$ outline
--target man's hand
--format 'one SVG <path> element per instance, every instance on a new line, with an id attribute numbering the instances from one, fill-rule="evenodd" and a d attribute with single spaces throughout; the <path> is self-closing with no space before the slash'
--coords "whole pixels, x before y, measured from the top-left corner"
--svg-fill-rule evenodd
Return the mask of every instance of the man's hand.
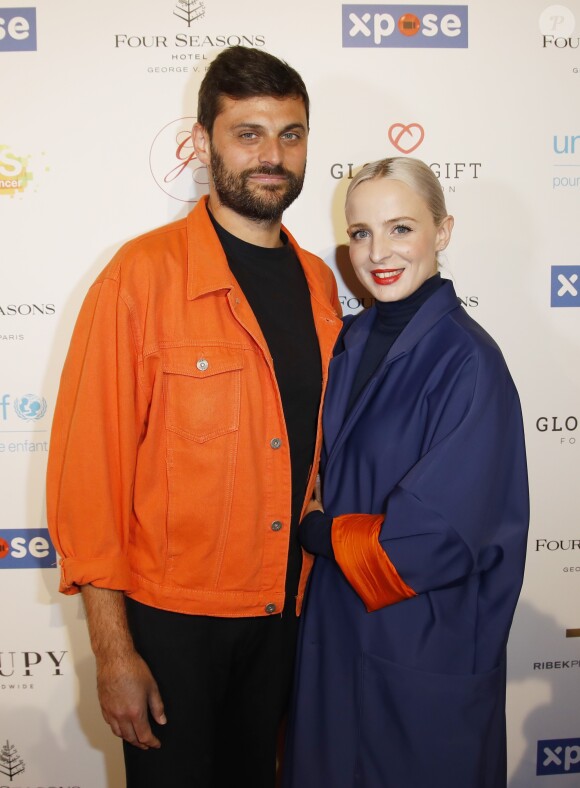
<path id="1" fill-rule="evenodd" d="M 151 729 L 149 721 L 148 711 L 158 724 L 166 724 L 163 703 L 157 685 L 147 665 L 136 651 L 131 654 L 111 660 L 102 660 L 97 666 L 97 682 L 99 699 L 104 719 L 110 726 L 113 733 L 140 749 L 158 748 L 162 745 Z"/>
<path id="2" fill-rule="evenodd" d="M 97 664 L 97 683 L 99 699 L 104 718 L 115 734 L 140 749 L 158 748 L 162 745 L 151 729 L 149 718 L 149 713 L 158 724 L 164 725 L 166 721 L 163 704 L 156 682 L 147 665 L 135 649 L 128 626 L 123 592 L 86 585 L 82 589 L 91 643 Z"/>
<path id="3" fill-rule="evenodd" d="M 304 515 L 305 516 L 313 511 L 324 511 L 322 506 L 320 502 L 314 498 L 309 501 L 305 510 Z"/>

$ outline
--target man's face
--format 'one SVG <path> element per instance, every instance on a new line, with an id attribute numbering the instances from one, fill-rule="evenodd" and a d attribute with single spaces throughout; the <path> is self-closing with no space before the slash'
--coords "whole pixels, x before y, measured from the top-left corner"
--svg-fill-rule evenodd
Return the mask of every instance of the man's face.
<path id="1" fill-rule="evenodd" d="M 295 98 L 278 99 L 265 96 L 239 100 L 222 97 L 222 109 L 215 119 L 210 145 L 209 168 L 217 196 L 221 204 L 238 214 L 251 220 L 270 222 L 279 221 L 283 212 L 301 192 L 305 174 L 308 130 L 303 100 Z"/>

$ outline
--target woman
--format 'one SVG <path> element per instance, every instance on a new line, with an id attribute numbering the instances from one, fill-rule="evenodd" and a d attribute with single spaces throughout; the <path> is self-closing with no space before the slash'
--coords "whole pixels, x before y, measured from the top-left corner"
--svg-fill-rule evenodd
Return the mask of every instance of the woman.
<path id="1" fill-rule="evenodd" d="M 523 430 L 518 396 L 501 352 L 491 337 L 462 309 L 451 283 L 437 274 L 437 254 L 448 246 L 453 226 L 438 180 L 427 165 L 403 156 L 367 165 L 350 183 L 346 203 L 351 262 L 358 278 L 376 300 L 375 306 L 353 318 L 347 318 L 332 361 L 324 415 L 323 506 L 313 501 L 298 530 L 304 549 L 318 556 L 312 573 L 302 628 L 283 784 L 288 788 L 497 788 L 506 785 L 505 705 L 505 655 L 508 633 L 522 581 L 528 520 L 528 494 Z"/>

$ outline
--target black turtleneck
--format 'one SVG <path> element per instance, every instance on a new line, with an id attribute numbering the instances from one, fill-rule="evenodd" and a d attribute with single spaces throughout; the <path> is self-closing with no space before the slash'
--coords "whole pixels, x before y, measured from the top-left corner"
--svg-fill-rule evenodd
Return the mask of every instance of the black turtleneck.
<path id="1" fill-rule="evenodd" d="M 423 304 L 443 283 L 439 272 L 421 284 L 419 288 L 406 298 L 399 301 L 375 303 L 376 317 L 362 355 L 350 395 L 347 407 L 347 413 L 351 410 L 356 400 L 382 360 L 387 354 L 397 338 Z"/>
<path id="2" fill-rule="evenodd" d="M 436 290 L 445 283 L 438 273 L 428 279 L 414 292 L 406 298 L 395 302 L 375 302 L 376 317 L 362 354 L 350 395 L 346 412 L 349 412 L 365 386 L 398 337 L 420 308 Z M 320 511 L 313 511 L 303 519 L 298 530 L 299 541 L 309 553 L 334 559 L 331 535 L 332 516 Z"/>

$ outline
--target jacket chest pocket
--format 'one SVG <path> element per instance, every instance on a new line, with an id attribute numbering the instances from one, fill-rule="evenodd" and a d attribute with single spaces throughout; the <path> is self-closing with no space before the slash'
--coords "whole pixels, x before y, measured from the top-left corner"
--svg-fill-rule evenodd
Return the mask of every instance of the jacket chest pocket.
<path id="1" fill-rule="evenodd" d="M 227 348 L 209 348 L 190 351 L 190 358 L 185 362 L 181 359 L 166 359 L 163 364 L 165 412 L 166 426 L 168 430 L 188 439 L 201 443 L 237 430 L 239 426 L 243 358 L 241 353 Z"/>

